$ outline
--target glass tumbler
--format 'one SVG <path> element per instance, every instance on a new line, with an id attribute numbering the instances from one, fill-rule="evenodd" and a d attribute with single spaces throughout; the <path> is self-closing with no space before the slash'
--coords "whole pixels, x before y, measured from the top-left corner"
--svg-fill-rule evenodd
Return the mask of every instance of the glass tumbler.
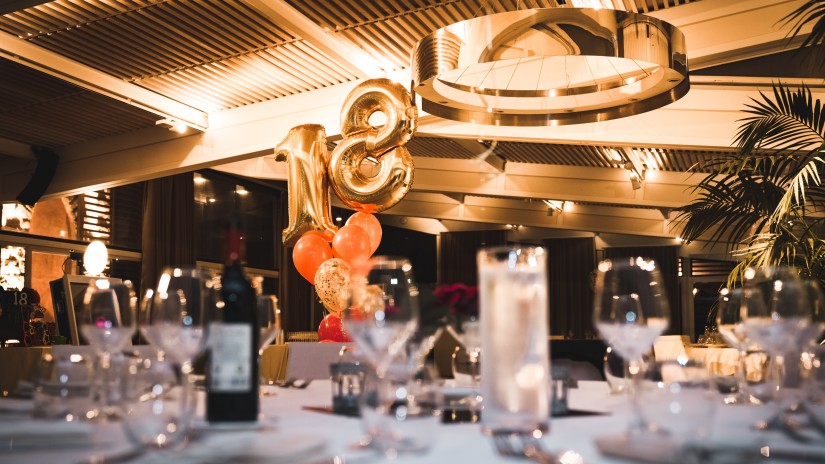
<path id="1" fill-rule="evenodd" d="M 714 387 L 711 374 L 703 363 L 691 360 L 670 360 L 650 362 L 640 383 L 639 395 L 641 412 L 649 431 L 666 434 L 673 442 L 686 442 L 707 436 L 713 421 L 713 416 L 718 399 Z"/>
<path id="2" fill-rule="evenodd" d="M 186 388 L 184 377 L 179 375 L 175 366 L 169 361 L 154 359 L 138 359 L 130 361 L 123 379 L 124 416 L 123 421 L 124 432 L 133 444 L 158 449 L 171 447 L 181 442 L 185 438 L 192 423 L 196 405 L 194 392 L 190 388 Z"/>
<path id="3" fill-rule="evenodd" d="M 62 352 L 52 354 L 48 353 L 44 354 L 39 363 L 34 386 L 34 416 L 38 418 L 72 421 L 87 419 L 94 415 L 95 406 L 92 396 L 92 390 L 94 375 L 93 356 Z"/>
<path id="4" fill-rule="evenodd" d="M 436 383 L 426 380 L 407 380 L 398 378 L 390 379 L 378 379 L 374 371 L 369 371 L 363 386 L 360 408 L 361 421 L 366 433 L 371 439 L 371 446 L 381 451 L 390 460 L 401 454 L 415 454 L 428 452 L 441 430 L 440 426 L 443 408 L 443 395 L 441 389 Z"/>
<path id="5" fill-rule="evenodd" d="M 527 433 L 548 429 L 550 412 L 550 376 L 549 365 L 546 251 L 540 247 L 494 247 L 480 250 L 478 255 L 481 337 L 480 382 L 483 410 L 481 417 L 482 427 L 486 433 Z"/>

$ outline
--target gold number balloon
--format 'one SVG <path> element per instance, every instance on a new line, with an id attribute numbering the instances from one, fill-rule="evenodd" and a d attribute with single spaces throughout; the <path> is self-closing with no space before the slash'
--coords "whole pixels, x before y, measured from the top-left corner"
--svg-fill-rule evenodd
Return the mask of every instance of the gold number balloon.
<path id="1" fill-rule="evenodd" d="M 331 240 L 337 229 L 331 219 L 331 208 L 329 198 L 329 184 L 326 172 L 329 154 L 326 145 L 326 134 L 323 126 L 316 124 L 306 124 L 291 128 L 285 139 L 275 148 L 276 159 L 286 159 L 288 166 L 288 210 L 289 224 L 282 234 L 283 243 L 288 246 L 293 245 L 304 233 L 315 231 L 322 235 L 327 241 Z"/>
<path id="2" fill-rule="evenodd" d="M 330 182 L 336 194 L 345 204 L 358 211 L 372 213 L 383 211 L 397 204 L 407 193 L 412 185 L 414 168 L 412 158 L 405 146 L 414 134 L 417 124 L 417 110 L 409 92 L 399 84 L 387 79 L 371 79 L 357 86 L 348 96 L 342 108 L 341 131 L 344 138 L 333 151 L 328 168 Z M 373 127 L 368 120 L 375 112 L 382 112 L 386 117 L 386 123 L 380 127 Z"/>

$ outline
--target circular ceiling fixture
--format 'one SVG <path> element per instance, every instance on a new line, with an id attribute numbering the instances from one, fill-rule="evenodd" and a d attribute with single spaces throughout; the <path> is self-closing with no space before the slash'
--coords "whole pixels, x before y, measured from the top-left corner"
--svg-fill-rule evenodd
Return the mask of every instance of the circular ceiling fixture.
<path id="1" fill-rule="evenodd" d="M 412 52 L 412 90 L 422 98 L 422 110 L 433 115 L 458 121 L 503 126 L 546 126 L 596 122 L 630 116 L 662 107 L 683 97 L 689 90 L 688 70 L 684 34 L 671 24 L 645 15 L 606 9 L 564 8 L 544 8 L 494 14 L 463 21 L 439 29 L 420 40 Z"/>

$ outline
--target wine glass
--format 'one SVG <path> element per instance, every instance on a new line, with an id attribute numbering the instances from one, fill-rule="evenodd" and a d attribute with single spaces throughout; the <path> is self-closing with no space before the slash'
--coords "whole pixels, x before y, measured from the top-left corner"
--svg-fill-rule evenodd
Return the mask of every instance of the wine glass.
<path id="1" fill-rule="evenodd" d="M 406 258 L 383 256 L 378 256 L 370 259 L 367 265 L 353 272 L 351 279 L 350 303 L 342 313 L 345 330 L 354 341 L 360 354 L 377 372 L 379 377 L 383 377 L 393 357 L 400 353 L 409 339 L 416 331 L 418 324 L 418 291 L 412 277 L 412 266 Z"/>
<path id="2" fill-rule="evenodd" d="M 120 400 L 117 385 L 120 377 L 115 370 L 112 358 L 122 351 L 130 342 L 135 330 L 136 298 L 130 281 L 115 283 L 107 279 L 92 279 L 84 294 L 83 303 L 77 315 L 76 315 L 81 334 L 88 344 L 94 348 L 100 359 L 96 376 L 98 381 L 97 400 L 97 409 L 87 414 L 87 418 L 114 419 L 120 417 L 119 404 Z"/>
<path id="3" fill-rule="evenodd" d="M 802 340 L 803 337 L 811 338 L 815 336 L 809 329 L 812 320 L 810 305 L 813 300 L 812 287 L 801 278 L 796 269 L 788 266 L 776 266 L 757 270 L 752 268 L 746 270 L 743 297 L 742 315 L 746 329 L 751 339 L 774 357 L 780 378 L 784 382 L 789 380 L 785 375 L 787 359 L 798 358 L 801 350 L 811 340 Z"/>
<path id="4" fill-rule="evenodd" d="M 726 343 L 738 351 L 739 357 L 735 375 L 736 383 L 736 393 L 723 399 L 725 404 L 747 404 L 751 401 L 749 391 L 747 393 L 746 366 L 748 351 L 752 344 L 748 336 L 742 316 L 742 295 L 743 291 L 740 287 L 735 289 L 721 288 L 717 304 L 717 325 L 719 333 Z"/>
<path id="5" fill-rule="evenodd" d="M 194 385 L 196 380 L 193 374 L 192 361 L 203 351 L 205 344 L 205 327 L 217 301 L 216 290 L 211 273 L 205 269 L 167 267 L 162 270 L 156 289 L 144 298 L 140 330 L 143 336 L 162 353 L 161 358 L 168 358 L 183 378 L 185 400 L 194 400 Z"/>
<path id="6" fill-rule="evenodd" d="M 265 349 L 279 334 L 281 329 L 280 322 L 280 310 L 278 307 L 278 300 L 275 295 L 267 294 L 261 294 L 256 297 L 256 309 L 260 330 L 259 360 L 262 359 L 263 353 Z M 260 391 L 262 395 L 275 395 L 274 391 L 264 389 L 264 385 L 273 383 L 265 377 L 264 372 L 260 372 Z"/>
<path id="7" fill-rule="evenodd" d="M 256 297 L 256 308 L 260 329 L 260 354 L 279 334 L 281 329 L 280 324 L 280 310 L 278 307 L 278 300 L 275 295 L 263 294 Z"/>
<path id="8" fill-rule="evenodd" d="M 176 268 L 168 267 L 161 272 L 157 287 L 144 306 L 146 314 L 140 329 L 146 339 L 179 365 L 188 365 L 204 349 L 204 329 L 208 316 L 216 302 L 215 288 L 211 273 L 206 270 L 191 268 Z"/>
<path id="9" fill-rule="evenodd" d="M 354 266 L 350 282 L 350 301 L 341 315 L 345 329 L 356 345 L 357 352 L 366 362 L 369 368 L 366 392 L 362 395 L 361 414 L 368 441 L 372 446 L 388 455 L 420 449 L 421 442 L 410 434 L 419 429 L 418 424 L 426 423 L 427 428 L 432 429 L 431 421 L 435 416 L 435 407 L 422 408 L 420 403 L 407 404 L 411 393 L 409 379 L 398 378 L 396 369 L 388 376 L 394 360 L 405 353 L 406 345 L 418 328 L 418 291 L 412 275 L 412 266 L 406 258 L 379 256 L 371 259 L 366 264 Z"/>
<path id="10" fill-rule="evenodd" d="M 659 269 L 653 260 L 637 257 L 601 261 L 598 266 L 594 303 L 594 323 L 602 338 L 621 356 L 628 362 L 631 379 L 631 402 L 633 409 L 633 417 L 630 426 L 630 433 L 642 432 L 646 427 L 640 412 L 638 392 L 640 377 L 644 369 L 644 356 L 651 349 L 654 342 L 668 327 L 670 314 L 669 307 Z"/>

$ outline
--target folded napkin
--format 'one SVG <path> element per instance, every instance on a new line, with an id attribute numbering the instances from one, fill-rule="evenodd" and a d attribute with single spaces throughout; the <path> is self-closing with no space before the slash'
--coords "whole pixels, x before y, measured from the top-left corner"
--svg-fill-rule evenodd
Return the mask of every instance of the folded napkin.
<path id="1" fill-rule="evenodd" d="M 34 402 L 30 399 L 12 398 L 9 397 L 0 399 L 0 415 L 31 415 L 34 409 Z"/>
<path id="2" fill-rule="evenodd" d="M 809 446 L 798 444 L 768 444 L 755 438 L 744 440 L 715 441 L 707 438 L 695 441 L 682 441 L 674 440 L 667 436 L 654 434 L 634 436 L 623 434 L 597 437 L 595 441 L 598 450 L 605 455 L 651 464 L 668 464 L 672 463 L 691 464 L 734 464 L 759 462 L 768 457 L 778 460 L 825 463 L 825 449 L 821 446 Z"/>
<path id="3" fill-rule="evenodd" d="M 326 441 L 323 436 L 289 433 L 260 433 L 237 432 L 233 433 L 211 434 L 201 440 L 190 443 L 185 449 L 168 452 L 150 453 L 133 462 L 137 464 L 167 464 L 171 462 L 178 464 L 216 464 L 235 463 L 252 464 L 256 463 L 277 464 L 298 464 L 317 460 L 324 455 Z"/>
<path id="4" fill-rule="evenodd" d="M 61 447 L 79 447 L 90 446 L 92 442 L 92 424 L 76 422 L 52 421 L 27 419 L 23 420 L 4 421 L 0 422 L 0 451 L 17 451 Z"/>

